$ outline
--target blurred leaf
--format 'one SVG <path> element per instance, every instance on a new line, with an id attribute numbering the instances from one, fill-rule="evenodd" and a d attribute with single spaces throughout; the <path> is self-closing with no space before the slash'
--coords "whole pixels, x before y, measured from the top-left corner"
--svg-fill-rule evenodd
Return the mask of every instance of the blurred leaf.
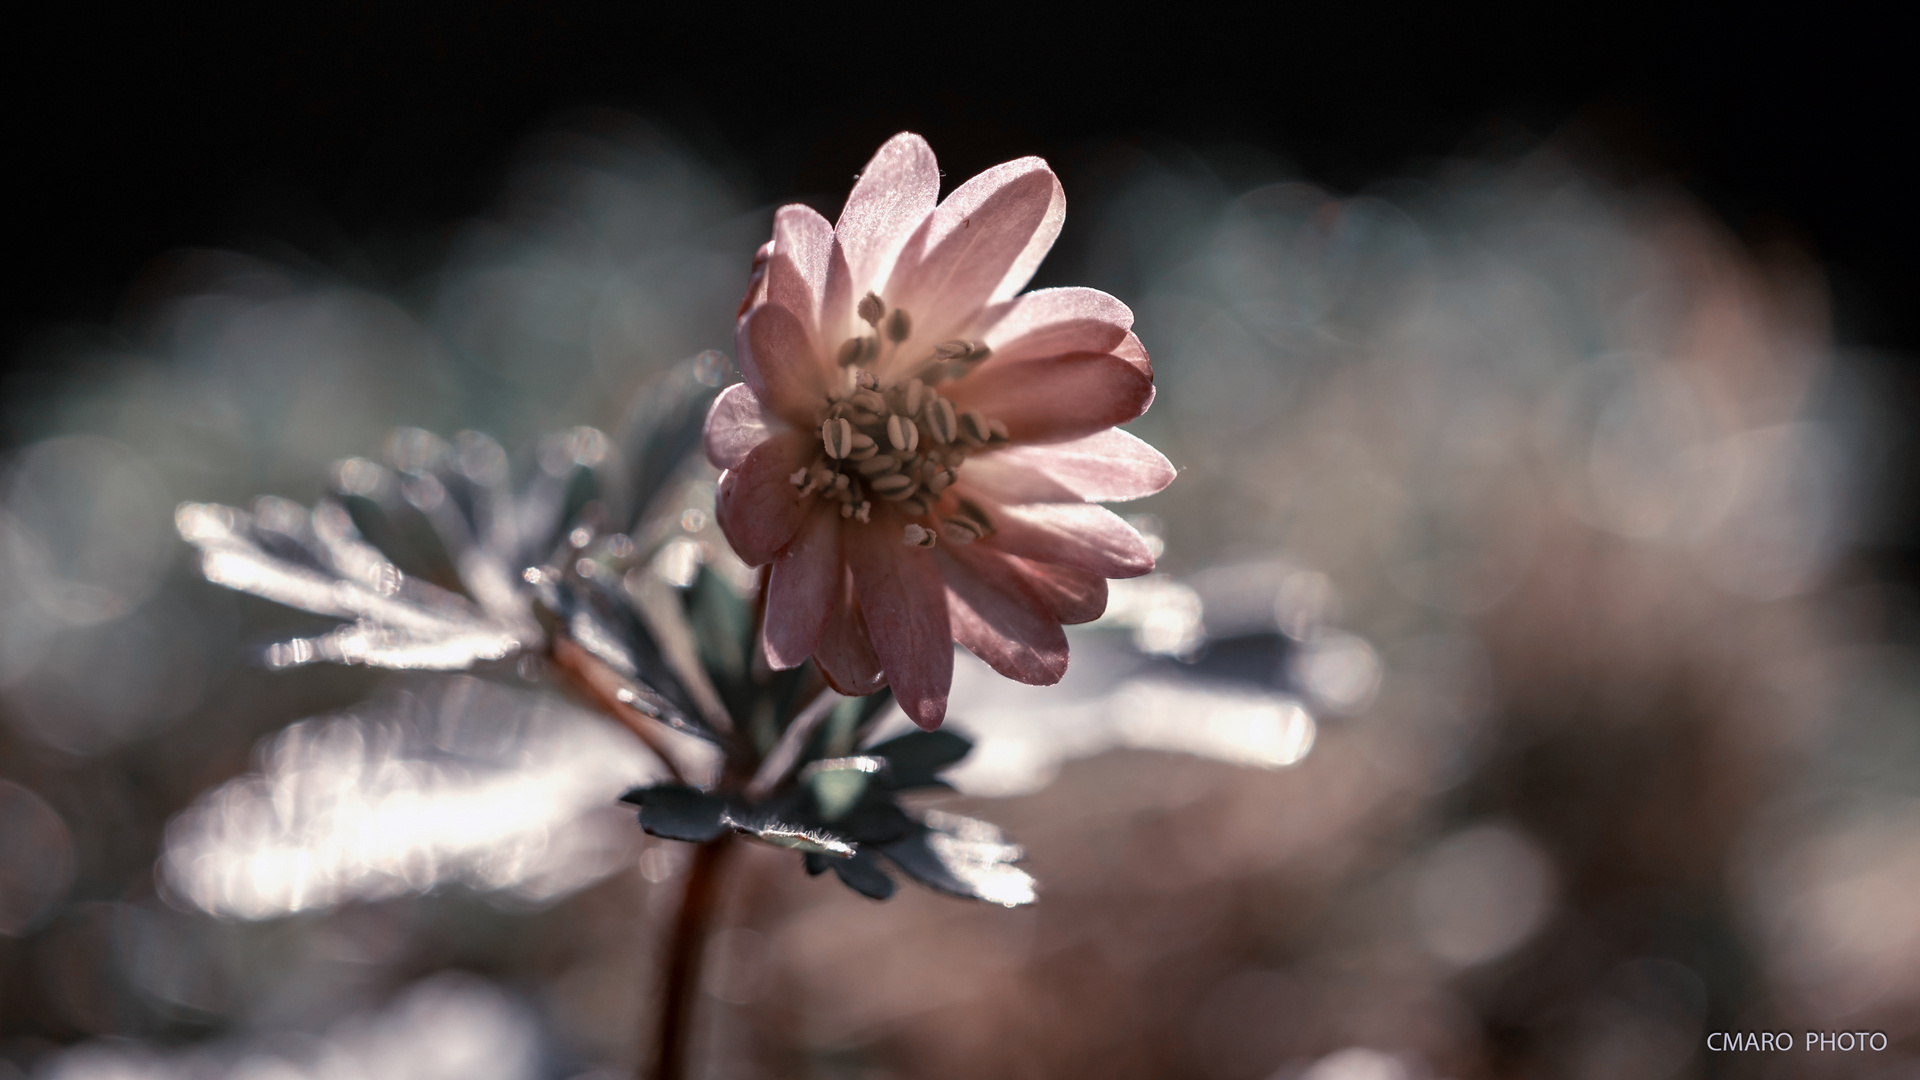
<path id="1" fill-rule="evenodd" d="M 697 789 L 680 785 L 665 784 L 629 790 L 620 800 L 639 807 L 639 822 L 647 832 L 664 838 L 700 843 L 710 841 L 722 835 L 730 825 L 726 804 L 722 799 Z"/>
<path id="2" fill-rule="evenodd" d="M 1025 855 L 1020 847 L 1007 843 L 997 827 L 978 819 L 934 811 L 928 814 L 926 823 L 907 836 L 879 846 L 882 853 L 912 877 L 930 887 L 957 896 L 981 899 L 1011 907 L 1030 903 L 1036 898 L 1032 877 L 1011 864 Z"/>
<path id="3" fill-rule="evenodd" d="M 879 784 L 870 785 L 865 797 L 856 803 L 853 808 L 834 823 L 835 829 L 847 835 L 857 843 L 865 845 L 887 843 L 909 833 L 917 827 L 917 822 L 886 795 Z"/>
<path id="4" fill-rule="evenodd" d="M 860 851 L 848 858 L 832 860 L 830 864 L 837 877 L 847 886 L 864 895 L 877 900 L 890 899 L 897 885 L 881 866 L 878 858 L 866 851 Z"/>
<path id="5" fill-rule="evenodd" d="M 707 411 L 722 386 L 729 381 L 730 365 L 724 355 L 710 350 L 681 363 L 638 393 L 622 426 L 621 444 L 627 473 L 626 494 L 623 504 L 615 509 L 635 532 L 652 504 L 680 464 L 699 444 Z"/>
<path id="6" fill-rule="evenodd" d="M 885 768 L 885 762 L 875 757 L 838 757 L 827 761 L 816 761 L 801 771 L 801 780 L 810 787 L 822 819 L 829 822 L 844 817 L 868 790 L 868 780 Z"/>
<path id="7" fill-rule="evenodd" d="M 768 844 L 809 853 L 843 858 L 853 855 L 856 849 L 849 841 L 831 832 L 764 810 L 729 812 L 727 822 L 734 828 Z"/>
<path id="8" fill-rule="evenodd" d="M 883 687 L 880 691 L 867 696 L 842 698 L 836 705 L 833 713 L 821 727 L 814 739 L 812 752 L 808 757 L 825 758 L 844 757 L 854 752 L 863 733 L 893 700 L 891 690 Z"/>
<path id="9" fill-rule="evenodd" d="M 506 657 L 540 636 L 530 619 L 520 623 L 500 619 L 468 599 L 407 575 L 361 539 L 343 506 L 325 499 L 312 512 L 282 499 L 261 499 L 257 516 L 214 504 L 181 504 L 175 520 L 182 538 L 201 550 L 201 571 L 211 582 L 313 613 L 352 621 L 324 635 L 277 644 L 267 649 L 266 662 L 277 669 L 321 660 L 407 669 L 457 670 Z"/>
<path id="10" fill-rule="evenodd" d="M 719 734 L 710 729 L 644 620 L 616 583 L 603 580 L 592 561 L 578 560 L 564 577 L 543 571 L 533 588 L 540 604 L 550 615 L 555 632 L 564 634 L 609 667 L 653 692 L 664 707 L 662 718 L 677 727 L 713 741 Z M 595 576 L 584 576 L 583 567 Z"/>
<path id="11" fill-rule="evenodd" d="M 891 739 L 871 748 L 867 753 L 886 759 L 891 767 L 891 785 L 896 791 L 941 784 L 936 773 L 964 758 L 973 749 L 970 741 L 948 729 L 929 732 L 916 731 Z"/>
<path id="12" fill-rule="evenodd" d="M 751 695 L 744 686 L 750 653 L 753 617 L 751 601 L 739 595 L 720 575 L 703 565 L 684 599 L 703 663 L 737 719 L 748 708 Z"/>

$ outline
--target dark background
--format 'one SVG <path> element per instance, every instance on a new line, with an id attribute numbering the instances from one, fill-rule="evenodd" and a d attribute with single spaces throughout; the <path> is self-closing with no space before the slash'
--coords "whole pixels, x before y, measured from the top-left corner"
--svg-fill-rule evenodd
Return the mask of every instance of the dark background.
<path id="1" fill-rule="evenodd" d="M 521 139 L 556 114 L 587 106 L 625 107 L 649 116 L 757 186 L 757 199 L 844 191 L 850 173 L 887 134 L 908 127 L 929 136 L 951 176 L 1029 152 L 1049 156 L 1074 191 L 1073 147 L 1090 137 L 1172 138 L 1192 145 L 1246 144 L 1286 158 L 1308 178 L 1342 191 L 1452 152 L 1510 152 L 1550 136 L 1592 153 L 1591 167 L 1682 182 L 1751 243 L 1794 242 L 1829 266 L 1842 343 L 1914 353 L 1920 346 L 1912 252 L 1920 241 L 1909 127 L 1912 81 L 1897 64 L 1895 30 L 1820 9 L 1818 21 L 1699 18 L 1611 5 L 1600 11 L 1407 13 L 1394 7 L 1161 8 L 1126 20 L 1096 11 L 1041 15 L 1035 7 L 867 8 L 781 22 L 733 5 L 692 5 L 670 13 L 640 5 L 334 5 L 279 11 L 212 8 L 127 14 L 77 7 L 12 29 L 7 66 L 12 218 L 0 334 L 10 364 L 43 363 L 21 345 L 52 321 L 108 322 L 149 259 L 177 246 L 274 244 L 337 263 L 340 250 L 403 239 L 382 274 L 431 265 L 435 235 L 490 203 Z"/>

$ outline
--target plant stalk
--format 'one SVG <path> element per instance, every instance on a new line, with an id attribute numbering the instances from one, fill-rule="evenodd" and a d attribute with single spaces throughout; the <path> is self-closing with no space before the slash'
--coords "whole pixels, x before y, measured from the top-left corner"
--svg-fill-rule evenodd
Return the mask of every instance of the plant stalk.
<path id="1" fill-rule="evenodd" d="M 686 1080 L 690 1073 L 703 965 L 714 918 L 718 911 L 724 865 L 735 842 L 730 834 L 696 847 L 675 923 L 660 998 L 660 1011 L 651 1060 L 643 1060 L 640 1080 Z"/>

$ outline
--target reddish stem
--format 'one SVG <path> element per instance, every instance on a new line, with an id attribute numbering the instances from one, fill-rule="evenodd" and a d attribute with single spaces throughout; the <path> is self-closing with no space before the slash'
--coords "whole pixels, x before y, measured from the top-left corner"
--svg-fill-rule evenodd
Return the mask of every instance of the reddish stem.
<path id="1" fill-rule="evenodd" d="M 718 908 L 722 870 L 733 841 L 730 835 L 696 847 L 674 928 L 661 998 L 659 1026 L 655 1033 L 655 1052 L 650 1062 L 643 1062 L 640 1080 L 682 1080 L 689 1075 L 693 1052 L 695 1007 L 700 991 L 702 969 L 713 920 Z"/>
<path id="2" fill-rule="evenodd" d="M 676 783 L 686 783 L 684 773 L 668 745 L 669 730 L 663 722 L 622 699 L 622 690 L 632 695 L 635 691 L 629 682 L 572 640 L 561 636 L 554 641 L 550 658 L 555 667 L 569 678 L 575 688 L 595 704 L 602 712 L 623 724 L 656 755 Z"/>

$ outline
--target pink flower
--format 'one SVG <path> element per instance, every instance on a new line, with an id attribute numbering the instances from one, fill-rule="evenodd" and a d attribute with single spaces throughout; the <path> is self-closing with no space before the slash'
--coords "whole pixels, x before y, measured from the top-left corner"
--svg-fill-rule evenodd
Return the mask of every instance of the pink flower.
<path id="1" fill-rule="evenodd" d="M 1114 426 L 1142 415 L 1154 396 L 1151 365 L 1122 302 L 1091 288 L 1052 288 L 1018 295 L 1057 237 L 1064 218 L 1063 188 L 1043 160 L 1031 156 L 989 169 L 936 202 L 940 173 L 924 139 L 904 132 L 884 144 L 859 176 L 836 225 L 801 204 L 778 210 L 772 240 L 761 248 L 736 332 L 743 382 L 722 393 L 707 418 L 706 453 L 719 469 L 718 520 L 736 552 L 752 566 L 771 564 L 763 644 L 775 668 L 795 667 L 811 655 L 836 690 L 857 696 L 890 684 L 902 708 L 923 728 L 937 728 L 945 713 L 956 640 L 1005 676 L 1038 686 L 1058 682 L 1069 661 L 1062 625 L 1090 621 L 1106 607 L 1106 580 L 1148 573 L 1154 557 L 1135 530 L 1093 501 L 1135 499 L 1164 489 L 1174 472 L 1161 453 Z"/>

